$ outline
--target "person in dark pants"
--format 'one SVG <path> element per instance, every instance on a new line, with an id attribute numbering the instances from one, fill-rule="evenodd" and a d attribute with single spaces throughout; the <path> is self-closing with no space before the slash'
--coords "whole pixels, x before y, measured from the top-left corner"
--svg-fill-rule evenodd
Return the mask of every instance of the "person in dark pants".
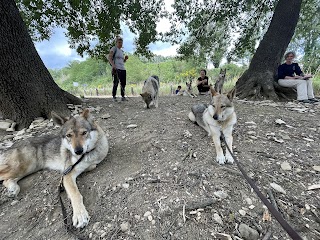
<path id="1" fill-rule="evenodd" d="M 208 93 L 209 89 L 210 91 L 210 85 L 209 87 L 208 80 L 209 80 L 207 76 L 206 75 L 206 69 L 205 71 L 204 69 L 200 71 L 200 76 L 197 80 L 197 86 L 199 93 L 200 94 L 204 94 Z"/>
<path id="2" fill-rule="evenodd" d="M 109 54 L 109 61 L 112 67 L 113 83 L 113 89 L 112 91 L 113 101 L 117 101 L 116 94 L 119 83 L 120 81 L 121 91 L 122 101 L 126 101 L 125 95 L 126 77 L 126 71 L 124 65 L 128 58 L 128 55 L 124 56 L 122 49 L 121 49 L 123 45 L 123 40 L 119 35 L 116 39 L 116 46 L 112 47 Z"/>

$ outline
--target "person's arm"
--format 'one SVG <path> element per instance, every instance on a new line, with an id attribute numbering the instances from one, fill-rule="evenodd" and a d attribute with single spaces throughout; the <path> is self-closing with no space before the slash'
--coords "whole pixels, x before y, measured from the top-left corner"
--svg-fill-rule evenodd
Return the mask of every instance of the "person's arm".
<path id="1" fill-rule="evenodd" d="M 110 50 L 108 58 L 109 62 L 111 65 L 113 69 L 117 69 L 116 68 L 113 58 L 114 53 L 113 49 L 115 48 L 111 48 L 111 50 Z"/>
<path id="2" fill-rule="evenodd" d="M 201 85 L 203 82 L 204 81 L 200 79 L 202 78 L 198 78 L 197 81 L 197 86 Z"/>

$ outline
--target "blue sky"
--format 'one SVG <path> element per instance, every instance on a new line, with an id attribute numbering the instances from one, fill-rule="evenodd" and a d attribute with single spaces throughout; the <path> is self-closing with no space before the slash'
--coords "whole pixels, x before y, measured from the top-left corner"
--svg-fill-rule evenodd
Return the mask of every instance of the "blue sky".
<path id="1" fill-rule="evenodd" d="M 68 65 L 68 63 L 74 60 L 84 60 L 85 58 L 80 57 L 74 49 L 69 48 L 68 40 L 65 35 L 65 29 L 60 28 L 56 28 L 53 34 L 50 39 L 40 42 L 36 42 L 35 46 L 40 56 L 47 68 L 52 69 L 60 69 Z M 174 56 L 176 53 L 177 45 L 172 46 L 170 43 L 158 42 L 149 45 L 150 49 L 154 54 L 165 56 Z M 125 52 L 133 53 L 135 47 L 133 43 L 134 39 L 134 34 L 125 26 L 123 26 L 122 29 L 124 41 L 124 46 L 123 48 Z M 157 32 L 163 32 L 169 30 L 170 24 L 168 19 L 162 19 L 157 25 Z M 173 1 L 173 0 L 165 0 L 166 6 L 169 10 Z"/>

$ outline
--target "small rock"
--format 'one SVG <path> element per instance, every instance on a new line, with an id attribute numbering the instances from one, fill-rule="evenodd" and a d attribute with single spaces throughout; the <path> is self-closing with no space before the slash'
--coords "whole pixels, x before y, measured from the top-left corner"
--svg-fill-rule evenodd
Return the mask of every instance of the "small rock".
<path id="1" fill-rule="evenodd" d="M 133 217 L 137 220 L 140 220 L 141 216 L 140 218 L 140 215 L 136 215 Z"/>
<path id="2" fill-rule="evenodd" d="M 151 213 L 152 212 L 148 211 L 146 213 L 145 211 L 144 217 L 147 217 L 151 215 Z"/>
<path id="3" fill-rule="evenodd" d="M 151 223 L 153 225 L 155 225 L 155 220 L 152 220 Z"/>
<path id="4" fill-rule="evenodd" d="M 251 210 L 255 208 L 255 206 L 254 205 L 250 205 L 249 208 L 250 210 L 251 208 Z"/>
<path id="5" fill-rule="evenodd" d="M 96 231 L 100 228 L 101 224 L 101 222 L 97 222 L 93 224 L 93 230 Z"/>
<path id="6" fill-rule="evenodd" d="M 246 211 L 245 211 L 241 209 L 240 208 L 239 212 L 241 216 L 245 216 L 246 215 Z"/>
<path id="7" fill-rule="evenodd" d="M 130 188 L 129 187 L 129 184 L 128 183 L 124 183 L 123 185 L 122 183 L 122 187 L 126 189 Z"/>
<path id="8" fill-rule="evenodd" d="M 211 235 L 218 239 L 225 240 L 232 240 L 232 237 L 230 235 L 223 233 L 212 233 Z"/>
<path id="9" fill-rule="evenodd" d="M 275 122 L 276 124 L 281 125 L 285 125 L 286 123 L 281 119 L 276 119 Z"/>
<path id="10" fill-rule="evenodd" d="M 286 140 L 290 140 L 291 139 L 289 135 L 282 133 L 279 134 L 282 139 Z"/>
<path id="11" fill-rule="evenodd" d="M 286 171 L 290 171 L 292 169 L 290 164 L 287 162 L 283 162 L 281 165 L 282 170 Z"/>
<path id="12" fill-rule="evenodd" d="M 52 122 L 50 122 L 46 125 L 49 127 L 53 127 L 54 125 L 54 123 Z"/>
<path id="13" fill-rule="evenodd" d="M 247 134 L 250 135 L 256 135 L 256 132 L 254 131 L 248 131 Z"/>
<path id="14" fill-rule="evenodd" d="M 221 199 L 224 199 L 228 197 L 228 194 L 223 191 L 219 190 L 221 191 L 217 191 L 213 193 L 214 195 L 215 196 Z"/>
<path id="15" fill-rule="evenodd" d="M 11 124 L 11 122 L 1 121 L 0 122 L 0 128 L 1 130 L 5 130 L 9 128 L 10 128 Z"/>
<path id="16" fill-rule="evenodd" d="M 120 227 L 121 231 L 124 232 L 128 231 L 130 227 L 130 226 L 129 222 L 125 222 L 121 224 Z"/>
<path id="17" fill-rule="evenodd" d="M 245 124 L 250 125 L 256 125 L 256 123 L 252 121 L 248 121 L 250 122 L 245 122 Z"/>
<path id="18" fill-rule="evenodd" d="M 104 238 L 107 234 L 107 232 L 103 231 L 102 232 L 100 236 L 102 238 Z"/>
<path id="19" fill-rule="evenodd" d="M 320 172 L 320 166 L 313 166 L 313 169 L 316 171 Z"/>
<path id="20" fill-rule="evenodd" d="M 254 229 L 245 224 L 241 223 L 239 227 L 239 231 L 243 239 L 244 238 L 246 240 L 255 240 L 259 239 L 259 233 Z"/>
<path id="21" fill-rule="evenodd" d="M 286 191 L 279 185 L 275 183 L 270 183 L 270 186 L 275 190 L 278 192 L 285 194 L 286 194 Z"/>
<path id="22" fill-rule="evenodd" d="M 195 211 L 190 211 L 189 213 L 190 215 L 194 215 L 198 213 L 198 212 L 194 210 Z"/>
<path id="23" fill-rule="evenodd" d="M 126 127 L 127 128 L 136 128 L 138 126 L 135 124 L 131 124 Z"/>
<path id="24" fill-rule="evenodd" d="M 103 119 L 107 119 L 111 117 L 111 115 L 107 113 L 107 114 L 102 115 L 101 118 Z"/>
<path id="25" fill-rule="evenodd" d="M 11 206 L 13 206 L 19 203 L 19 201 L 18 200 L 14 200 L 11 202 Z"/>
<path id="26" fill-rule="evenodd" d="M 248 205 L 252 205 L 253 202 L 252 201 L 250 198 L 246 198 L 245 200 Z"/>
<path id="27" fill-rule="evenodd" d="M 222 219 L 219 214 L 215 213 L 213 216 L 214 220 L 219 224 L 222 226 L 223 226 L 223 222 Z"/>
<path id="28" fill-rule="evenodd" d="M 147 217 L 150 222 L 153 220 L 153 217 L 150 215 Z"/>

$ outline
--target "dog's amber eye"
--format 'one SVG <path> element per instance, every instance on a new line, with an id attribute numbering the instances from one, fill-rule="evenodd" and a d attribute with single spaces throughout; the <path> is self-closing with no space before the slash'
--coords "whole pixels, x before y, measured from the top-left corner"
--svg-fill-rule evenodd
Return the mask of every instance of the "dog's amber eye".
<path id="1" fill-rule="evenodd" d="M 88 134 L 87 133 L 87 131 L 85 131 L 81 134 L 84 135 Z"/>
<path id="2" fill-rule="evenodd" d="M 71 138 L 73 136 L 71 134 L 67 134 L 66 136 L 67 138 Z"/>

